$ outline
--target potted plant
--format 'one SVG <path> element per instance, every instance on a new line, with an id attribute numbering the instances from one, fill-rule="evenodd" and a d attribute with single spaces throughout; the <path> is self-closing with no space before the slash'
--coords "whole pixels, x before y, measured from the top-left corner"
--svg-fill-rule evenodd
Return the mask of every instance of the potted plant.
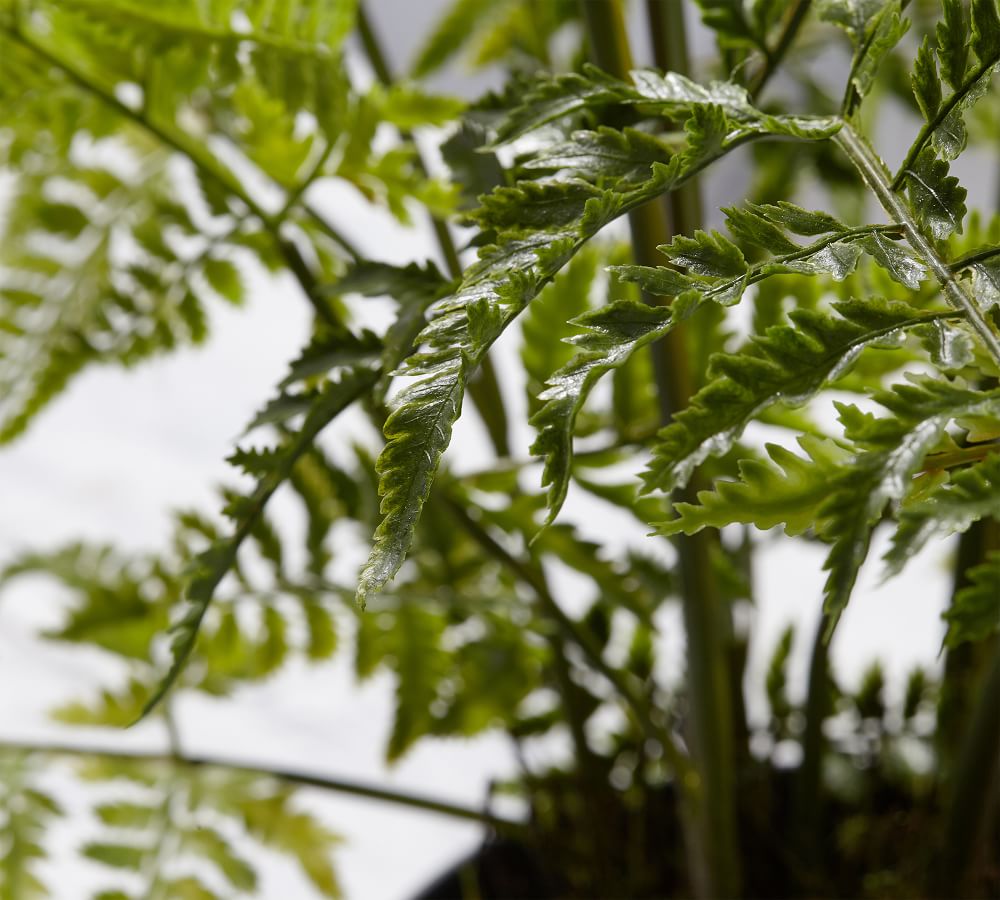
<path id="1" fill-rule="evenodd" d="M 177 2 L 3 0 L 0 4 L 0 158 L 14 185 L 0 258 L 0 436 L 13 441 L 77 373 L 96 363 L 132 364 L 205 336 L 212 304 L 240 301 L 254 279 L 289 275 L 312 312 L 311 339 L 229 458 L 241 477 L 223 492 L 223 517 L 180 511 L 169 547 L 140 555 L 84 543 L 9 559 L 3 583 L 44 572 L 74 593 L 50 639 L 94 647 L 124 663 L 125 682 L 56 710 L 61 721 L 82 728 L 162 720 L 169 743 L 152 755 L 111 744 L 3 742 L 0 890 L 12 898 L 43 895 L 48 831 L 63 809 L 44 777 L 48 759 L 72 756 L 95 788 L 96 833 L 81 839 L 83 856 L 108 868 L 108 897 L 204 897 L 261 891 L 254 845 L 289 854 L 318 893 L 337 896 L 332 832 L 298 802 L 302 784 L 479 821 L 489 826 L 485 845 L 423 897 L 992 897 L 1000 888 L 996 823 L 1000 741 L 1000 218 L 984 190 L 970 195 L 951 170 L 968 145 L 995 145 L 1000 24 L 996 0 L 644 3 L 634 9 L 650 56 L 637 62 L 619 2 L 456 2 L 430 32 L 406 78 L 396 78 L 366 10 L 344 0 Z M 187 752 L 178 695 L 225 697 L 301 658 L 316 663 L 347 652 L 360 679 L 387 668 L 397 677 L 389 762 L 420 742 L 502 731 L 522 764 L 493 793 L 521 798 L 522 818 L 353 781 Z M 892 534 L 882 566 L 896 576 L 927 543 L 960 534 L 944 628 L 944 666 L 915 670 L 895 702 L 876 662 L 857 687 L 840 684 L 828 651 L 877 531 Z M 762 531 L 781 528 L 785 538 L 824 547 L 826 579 L 817 634 L 782 634 L 763 684 L 743 684 Z M 438 262 L 387 263 L 321 200 L 334 181 L 436 236 Z M 465 46 L 502 70 L 502 85 L 471 104 L 432 91 L 427 80 Z M 703 198 L 708 180 L 738 154 L 752 161 L 749 186 L 726 199 L 722 229 Z M 874 144 L 878 110 L 912 110 L 903 160 L 889 168 Z M 474 408 L 490 453 L 449 450 L 456 421 Z M 788 689 L 787 663 L 795 641 L 811 644 L 807 689 Z M 670 612 L 685 638 L 682 677 L 663 674 Z M 713 58 L 690 63 L 685 38 L 697 14 L 715 42 Z M 812 58 L 841 52 L 846 76 L 834 89 Z M 270 504 L 279 491 L 299 503 L 300 537 Z M 339 558 L 352 539 L 375 537 L 360 570 Z M 589 528 L 560 513 L 568 495 L 588 498 Z M 511 399 L 518 392 L 536 435 L 528 447 Z M 751 693 L 767 696 L 766 722 L 747 713 Z M 371 317 L 369 297 L 389 297 L 392 315 Z M 606 518 L 652 534 L 630 541 Z M 534 747 L 563 748 L 539 764 Z"/>

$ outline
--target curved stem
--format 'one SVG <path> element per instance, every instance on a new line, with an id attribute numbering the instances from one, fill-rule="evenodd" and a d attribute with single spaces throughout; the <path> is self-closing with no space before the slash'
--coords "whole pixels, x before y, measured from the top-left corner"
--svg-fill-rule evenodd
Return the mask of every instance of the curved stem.
<path id="1" fill-rule="evenodd" d="M 939 282 L 949 303 L 957 309 L 965 313 L 970 323 L 995 361 L 1000 362 L 1000 336 L 993 325 L 946 262 L 941 258 L 930 239 L 923 233 L 904 200 L 894 192 L 889 174 L 881 160 L 867 142 L 846 120 L 834 140 L 846 154 L 866 183 L 875 194 L 888 215 L 903 228 L 908 242 L 929 267 Z"/>
<path id="2" fill-rule="evenodd" d="M 591 637 L 576 621 L 566 614 L 550 591 L 542 574 L 535 565 L 516 557 L 501 544 L 478 522 L 470 516 L 462 503 L 449 495 L 444 502 L 469 535 L 488 553 L 504 565 L 534 591 L 546 615 L 550 617 L 567 638 L 581 650 L 592 667 L 607 680 L 625 702 L 647 734 L 661 743 L 666 757 L 674 769 L 681 785 L 692 775 L 689 762 L 679 749 L 673 737 L 666 728 L 655 722 L 649 708 L 649 703 L 632 684 L 626 674 L 609 665 Z"/>
<path id="3" fill-rule="evenodd" d="M 119 760 L 158 762 L 193 768 L 216 768 L 276 779 L 295 785 L 310 787 L 367 798 L 485 824 L 507 833 L 520 834 L 525 830 L 521 823 L 486 812 L 426 796 L 381 787 L 351 780 L 260 764 L 254 764 L 208 754 L 183 754 L 109 749 L 95 745 L 8 740 L 0 740 L 0 751 L 11 751 L 69 756 L 85 756 Z"/>

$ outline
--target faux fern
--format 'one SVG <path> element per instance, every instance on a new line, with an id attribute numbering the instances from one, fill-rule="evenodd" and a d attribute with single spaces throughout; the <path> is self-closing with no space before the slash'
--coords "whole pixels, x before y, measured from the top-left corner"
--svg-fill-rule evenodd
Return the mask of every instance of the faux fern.
<path id="1" fill-rule="evenodd" d="M 961 184 L 954 163 L 995 121 L 1000 18 L 996 0 L 645 3 L 653 65 L 634 66 L 618 0 L 453 2 L 425 29 L 412 61 L 388 61 L 378 41 L 379 20 L 353 0 L 0 1 L 0 186 L 9 183 L 0 253 L 0 441 L 14 441 L 91 364 L 131 365 L 209 337 L 216 310 L 286 278 L 313 314 L 307 342 L 231 454 L 234 482 L 220 490 L 221 516 L 176 510 L 171 545 L 138 553 L 87 542 L 5 558 L 0 587 L 45 575 L 62 585 L 66 604 L 44 639 L 113 657 L 122 677 L 52 710 L 65 728 L 118 728 L 152 716 L 169 738 L 155 754 L 0 740 L 0 897 L 46 897 L 49 828 L 65 814 L 41 775 L 40 759 L 78 757 L 93 812 L 78 851 L 108 878 L 102 898 L 254 896 L 268 851 L 287 855 L 321 896 L 339 896 L 335 831 L 299 803 L 304 784 L 486 823 L 529 850 L 561 896 L 920 896 L 995 888 L 985 835 L 991 771 L 964 771 L 957 759 L 985 760 L 995 688 L 1000 499 L 1000 224 L 981 184 Z M 358 680 L 388 672 L 394 693 L 385 760 L 395 763 L 421 742 L 504 731 L 514 743 L 523 769 L 504 789 L 528 801 L 532 827 L 479 808 L 341 779 L 188 754 L 178 695 L 229 696 L 295 665 L 315 668 L 346 652 Z M 854 690 L 831 674 L 828 648 L 881 528 L 891 535 L 884 574 L 895 577 L 931 542 L 958 536 L 954 594 L 943 614 L 944 669 L 936 735 L 926 723 L 931 676 L 913 676 L 897 711 L 878 663 Z M 756 701 L 769 703 L 767 722 L 755 721 L 744 698 L 747 604 L 765 602 L 753 571 L 764 531 L 781 526 L 785 539 L 825 544 L 826 588 L 801 602 L 823 611 L 803 702 L 793 680 L 793 629 L 778 639 Z M 368 258 L 372 241 L 326 198 L 351 195 L 410 228 L 430 227 L 443 266 Z M 504 83 L 472 105 L 432 86 L 461 62 L 501 68 Z M 874 124 L 891 103 L 913 112 L 913 133 L 894 171 L 883 161 Z M 704 216 L 699 183 L 753 158 L 754 178 Z M 493 449 L 479 459 L 451 445 L 457 420 L 473 405 Z M 691 66 L 684 43 L 685 6 L 711 32 L 718 58 Z M 685 675 L 666 674 L 676 653 L 664 642 L 683 621 Z M 839 85 L 810 64 L 821 46 L 844 65 Z M 556 764 L 535 761 L 539 737 L 567 750 Z M 931 775 L 911 763 L 916 744 L 939 762 Z M 780 70 L 802 90 L 765 93 Z M 297 530 L 277 510 L 286 498 L 298 509 Z M 512 426 L 517 408 L 535 437 Z M 899 850 L 899 821 L 914 844 Z"/>

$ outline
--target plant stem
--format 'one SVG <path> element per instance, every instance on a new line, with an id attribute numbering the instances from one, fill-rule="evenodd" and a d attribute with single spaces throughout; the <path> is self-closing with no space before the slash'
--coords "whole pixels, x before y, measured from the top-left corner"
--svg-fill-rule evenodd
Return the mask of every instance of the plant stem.
<path id="1" fill-rule="evenodd" d="M 811 652 L 807 692 L 804 710 L 805 727 L 802 737 L 803 760 L 795 776 L 794 793 L 794 813 L 790 820 L 796 833 L 788 835 L 789 843 L 799 847 L 807 865 L 813 867 L 819 865 L 821 840 L 820 827 L 822 808 L 822 763 L 826 743 L 823 730 L 824 723 L 830 712 L 829 657 L 829 644 L 824 638 L 826 629 L 821 616 L 819 621 Z"/>
<path id="2" fill-rule="evenodd" d="M 673 737 L 665 727 L 655 722 L 651 714 L 649 702 L 631 685 L 627 675 L 612 667 L 604 660 L 602 652 L 588 633 L 582 629 L 576 621 L 566 614 L 550 591 L 541 571 L 532 563 L 517 558 L 501 544 L 478 522 L 469 515 L 463 504 L 453 497 L 445 496 L 445 502 L 465 531 L 486 551 L 505 566 L 533 590 L 542 605 L 544 613 L 552 619 L 568 640 L 577 646 L 594 669 L 606 679 L 628 706 L 647 735 L 657 740 L 662 744 L 666 758 L 673 767 L 679 782 L 684 783 L 693 775 L 686 757 L 680 752 Z"/>
<path id="3" fill-rule="evenodd" d="M 996 807 L 997 791 L 1000 786 L 1000 640 L 992 640 L 992 660 L 987 674 L 974 694 L 977 698 L 957 763 L 952 773 L 953 785 L 944 831 L 944 846 L 936 865 L 932 867 L 932 895 L 943 897 L 962 895 L 969 866 L 981 844 L 982 835 L 990 814 L 990 806 Z"/>
<path id="4" fill-rule="evenodd" d="M 930 239 L 922 231 L 904 200 L 894 191 L 889 173 L 884 164 L 864 138 L 846 120 L 834 139 L 848 157 L 891 218 L 903 227 L 907 241 L 927 264 L 939 282 L 948 301 L 953 307 L 963 312 L 994 360 L 1000 363 L 1000 335 L 962 283 L 958 280 L 946 261 L 941 258 Z"/>
<path id="5" fill-rule="evenodd" d="M 505 407 L 494 365 L 490 356 L 486 354 L 481 361 L 478 374 L 469 384 L 469 393 L 485 425 L 492 444 L 498 456 L 507 458 L 510 454 L 509 428 Z M 377 79 L 384 85 L 389 86 L 395 81 L 392 72 L 363 4 L 359 4 L 357 12 L 357 26 L 363 49 Z M 462 266 L 447 222 L 430 214 L 431 226 L 448 271 L 453 279 L 462 278 Z M 415 161 L 417 168 L 425 177 L 428 173 L 426 162 L 419 146 L 413 141 L 416 154 Z M 400 137 L 404 140 L 413 140 L 413 136 L 405 130 L 400 130 Z"/>
<path id="6" fill-rule="evenodd" d="M 693 823 L 685 815 L 692 881 L 699 896 L 713 898 L 738 896 L 740 883 L 736 809 L 728 612 L 722 605 L 711 563 L 711 536 L 705 531 L 692 536 L 681 536 L 673 541 L 677 552 L 687 647 L 688 680 L 691 698 L 692 736 L 696 777 L 683 785 L 693 812 Z M 581 6 L 594 61 L 611 74 L 626 79 L 633 63 L 620 7 L 615 0 L 581 0 Z M 663 422 L 684 406 L 694 391 L 684 329 L 675 329 L 653 348 L 658 397 Z M 649 203 L 629 213 L 634 253 L 638 265 L 656 265 L 661 259 L 656 247 L 671 240 L 662 204 Z M 687 67 L 683 15 L 680 3 L 670 2 L 661 17 L 656 9 L 654 44 L 663 55 L 658 61 L 662 66 L 683 74 Z M 670 204 L 675 227 L 693 231 L 700 221 L 700 205 L 696 187 L 688 195 Z M 657 304 L 658 298 L 645 296 L 646 303 Z M 697 492 L 697 483 L 691 484 L 687 493 Z M 677 52 L 678 59 L 665 56 Z"/>
<path id="7" fill-rule="evenodd" d="M 422 795 L 389 789 L 359 782 L 263 765 L 257 765 L 205 754 L 185 754 L 107 749 L 94 745 L 8 740 L 0 740 L 0 751 L 95 757 L 117 760 L 159 762 L 190 768 L 216 768 L 273 778 L 292 784 L 338 792 L 436 813 L 456 818 L 483 823 L 506 833 L 522 834 L 525 828 L 521 823 L 486 812 Z"/>
<path id="8" fill-rule="evenodd" d="M 789 5 L 784 18 L 780 34 L 773 48 L 766 51 L 764 63 L 755 74 L 748 85 L 748 90 L 752 98 L 758 96 L 771 77 L 778 69 L 788 49 L 791 45 L 810 9 L 811 0 L 796 0 Z"/>

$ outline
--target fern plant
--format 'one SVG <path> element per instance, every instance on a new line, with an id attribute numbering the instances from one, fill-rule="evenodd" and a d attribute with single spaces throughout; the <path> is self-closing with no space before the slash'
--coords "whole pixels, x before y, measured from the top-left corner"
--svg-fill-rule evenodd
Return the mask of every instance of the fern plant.
<path id="1" fill-rule="evenodd" d="M 1000 772 L 1000 221 L 980 186 L 971 196 L 952 170 L 968 145 L 996 143 L 1000 16 L 995 0 L 647 1 L 641 11 L 652 58 L 635 64 L 619 1 L 453 3 L 426 35 L 405 78 L 395 77 L 367 12 L 352 0 L 170 2 L 0 0 L 0 164 L 10 185 L 0 256 L 0 441 L 14 441 L 83 369 L 99 363 L 132 364 L 206 337 L 216 304 L 241 302 L 250 284 L 288 275 L 313 313 L 311 338 L 233 451 L 234 483 L 221 489 L 220 513 L 178 510 L 171 545 L 136 554 L 89 543 L 9 554 L 0 586 L 34 574 L 58 580 L 73 597 L 46 640 L 88 646 L 116 659 L 127 677 L 53 711 L 67 726 L 113 729 L 156 718 L 169 738 L 161 752 L 0 740 L 0 897 L 45 897 L 49 828 L 63 816 L 44 763 L 69 757 L 92 794 L 94 821 L 79 854 L 109 871 L 106 898 L 250 896 L 259 889 L 258 847 L 290 856 L 315 892 L 338 897 L 334 830 L 298 805 L 297 787 L 318 787 L 485 823 L 492 835 L 474 863 L 472 896 L 908 896 L 988 895 L 998 889 L 995 780 Z M 526 800 L 526 821 L 353 781 L 187 753 L 178 694 L 233 695 L 298 660 L 315 665 L 349 652 L 357 679 L 392 670 L 396 704 L 385 756 L 395 762 L 418 742 L 503 730 L 520 750 L 569 738 L 557 763 L 540 767 L 521 752 L 521 775 L 502 787 Z M 853 690 L 831 670 L 828 650 L 866 562 L 897 576 L 925 546 L 958 535 L 953 592 L 942 619 L 944 667 L 915 671 L 894 704 L 877 661 Z M 794 690 L 787 667 L 798 635 L 784 631 L 763 682 L 745 686 L 747 604 L 762 603 L 753 565 L 776 527 L 825 553 L 821 624 L 811 645 L 808 684 Z M 369 259 L 322 197 L 331 183 L 436 239 L 438 261 Z M 427 81 L 459 55 L 507 73 L 501 88 L 472 103 L 436 93 Z M 903 105 L 914 116 L 913 139 L 894 168 L 877 152 L 879 112 Z M 752 159 L 750 186 L 716 213 L 704 209 L 708 174 Z M 467 399 L 476 410 L 493 455 L 477 462 L 449 445 Z M 613 526 L 573 519 L 580 498 L 648 534 L 624 541 Z M 712 58 L 688 61 L 685 17 L 699 13 Z M 366 562 L 346 576 L 338 554 L 357 536 L 373 535 Z M 836 95 L 811 58 L 830 45 L 845 74 Z M 684 676 L 667 676 L 670 631 L 684 629 Z M 305 528 L 297 533 L 269 503 L 280 492 L 297 502 Z M 520 371 L 494 348 L 518 333 Z M 390 298 L 393 313 L 372 326 L 370 297 Z M 883 562 L 868 560 L 878 532 L 891 536 Z M 334 422 L 360 412 L 366 436 Z M 764 721 L 749 708 L 756 693 L 769 703 Z"/>

